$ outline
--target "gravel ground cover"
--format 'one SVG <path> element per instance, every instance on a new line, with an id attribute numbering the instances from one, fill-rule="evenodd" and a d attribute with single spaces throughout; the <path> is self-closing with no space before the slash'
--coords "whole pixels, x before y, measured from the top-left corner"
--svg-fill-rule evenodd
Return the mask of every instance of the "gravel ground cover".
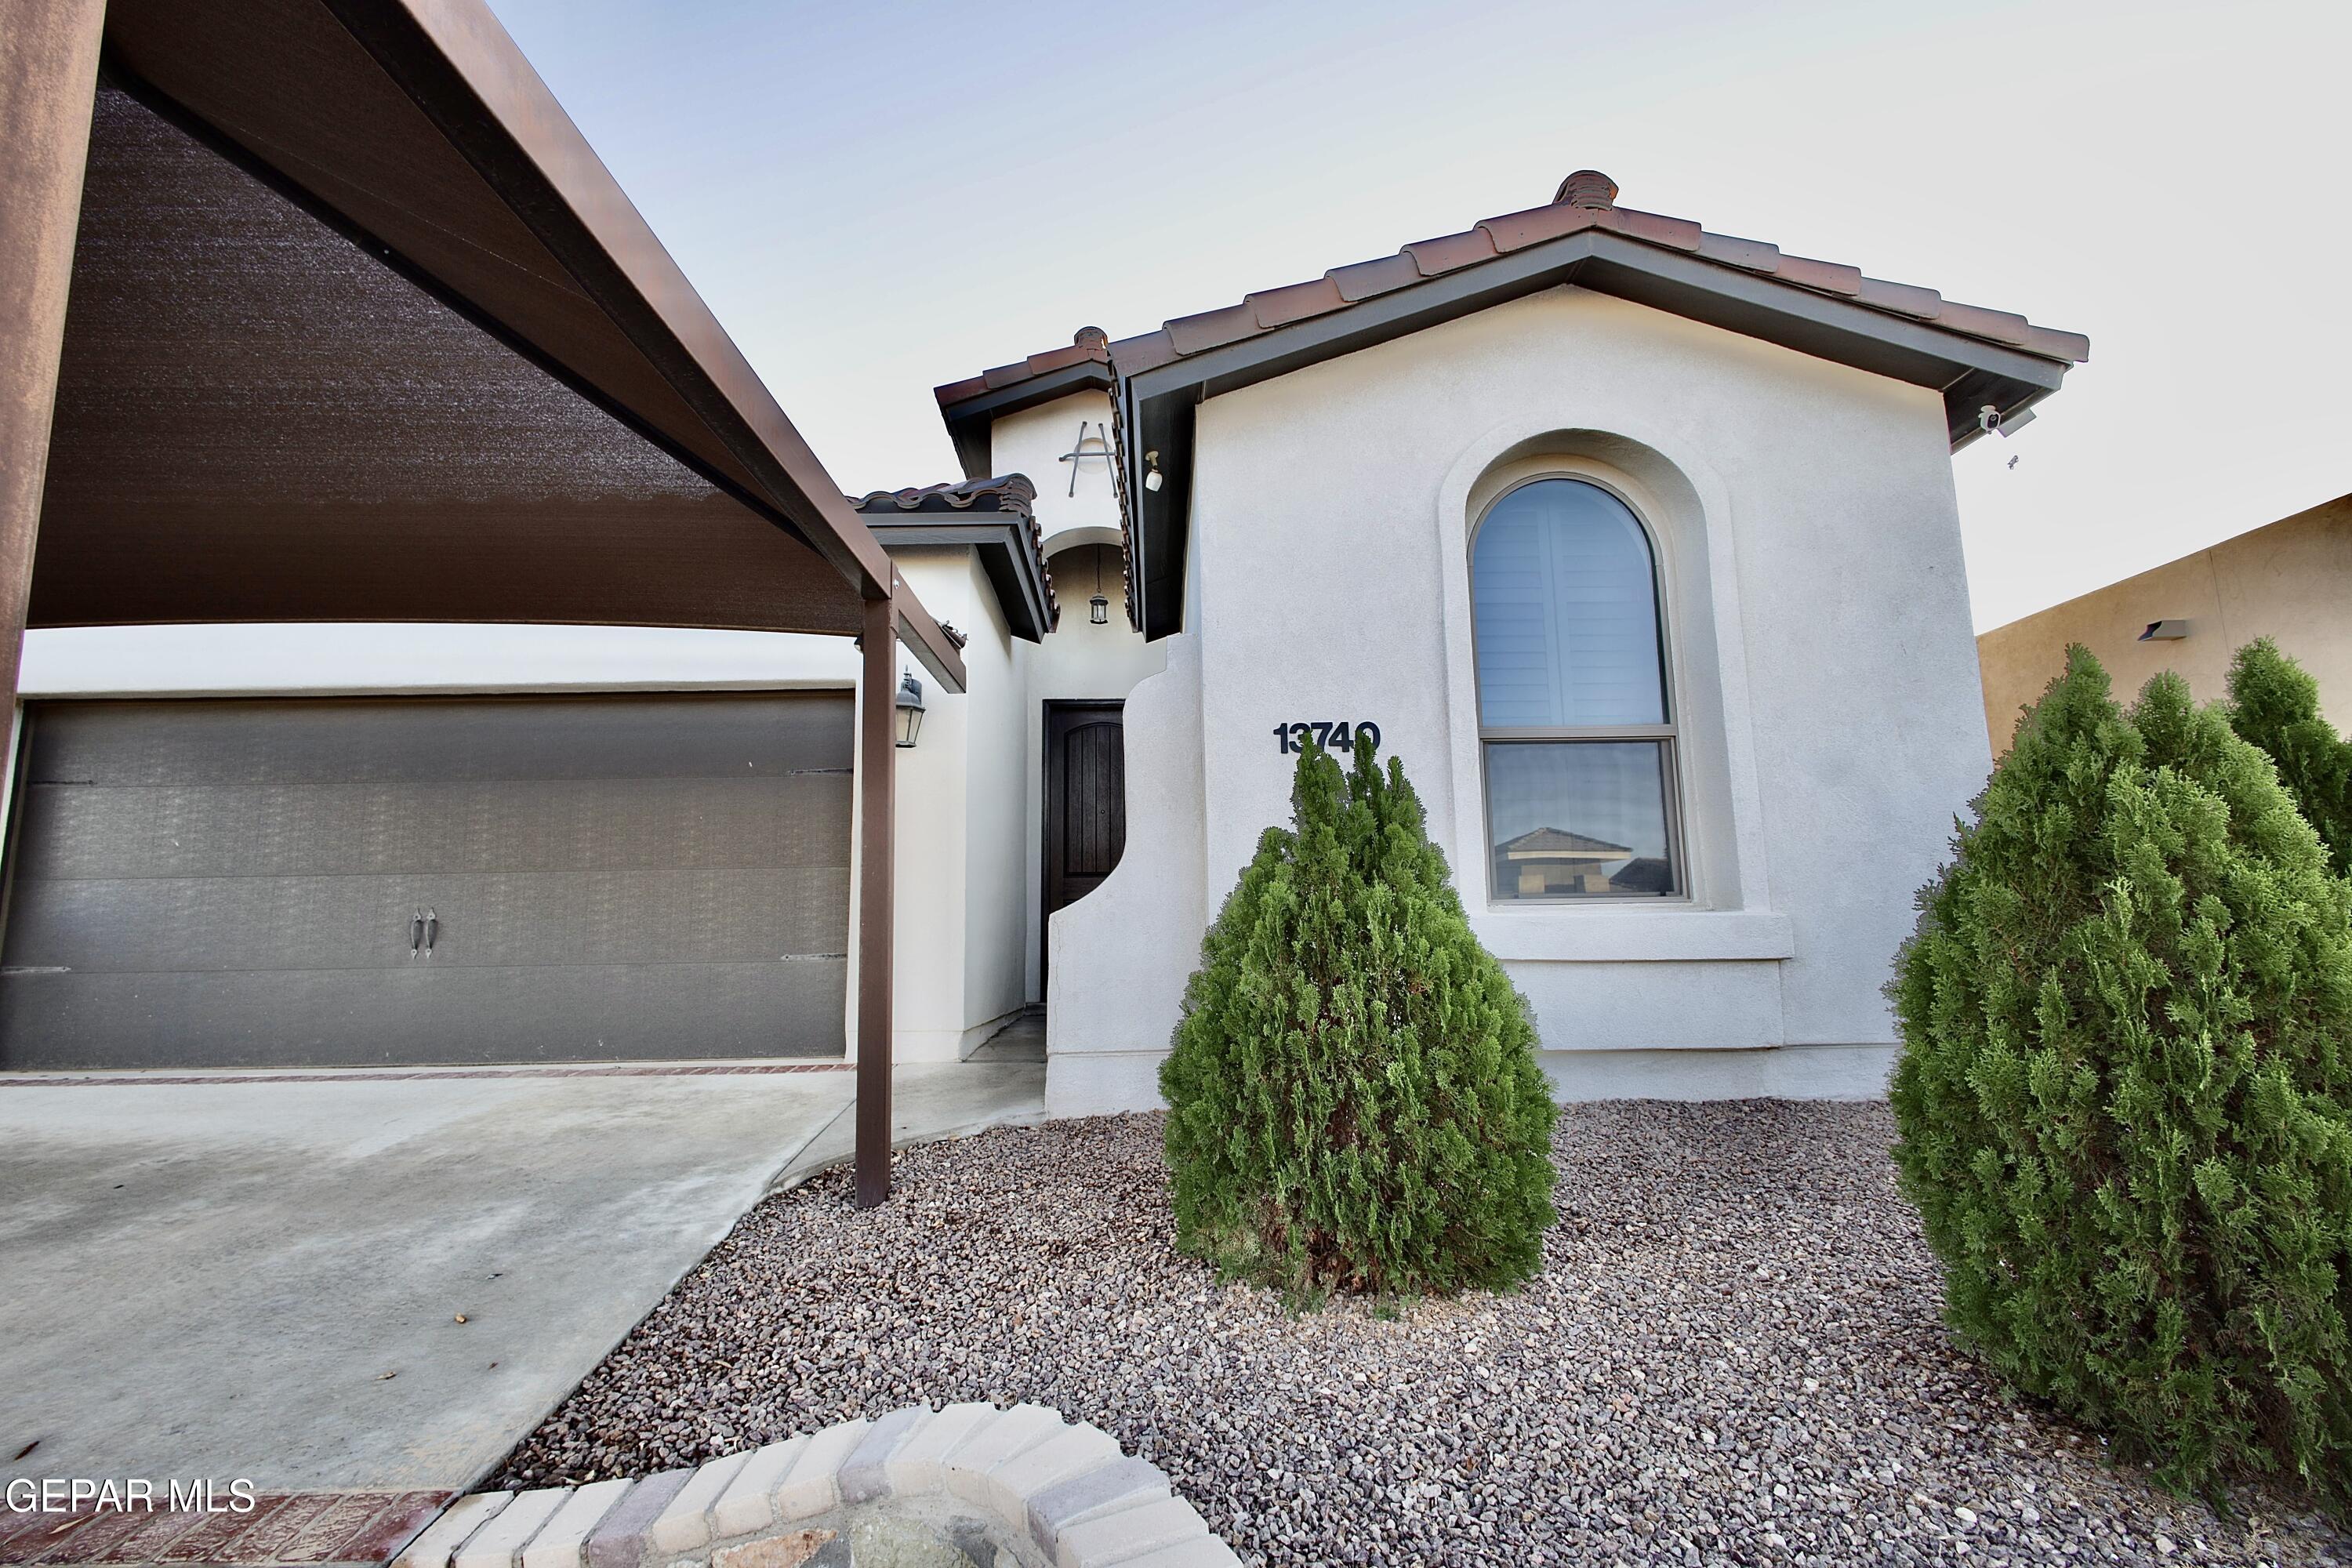
<path id="1" fill-rule="evenodd" d="M 1636 1102 L 1569 1108 L 1555 1142 L 1561 1219 L 1548 1239 L 1545 1273 L 1520 1292 L 1386 1309 L 1350 1300 L 1304 1315 L 1172 1255 L 1157 1116 L 1064 1121 L 902 1152 L 891 1205 L 858 1214 L 838 1173 L 761 1205 L 509 1459 L 502 1484 L 529 1486 L 658 1471 L 912 1402 L 1035 1400 L 1102 1426 L 1160 1467 L 1246 1560 L 1269 1564 L 1867 1563 L 2352 1563 L 2352 1542 L 2281 1495 L 2241 1491 L 2226 1518 L 2106 1463 L 2095 1437 L 2016 1401 L 1953 1347 L 1940 1325 L 1935 1268 L 1885 1153 L 1894 1131 L 1885 1106 L 1762 1102 L 1696 1105 Z"/>

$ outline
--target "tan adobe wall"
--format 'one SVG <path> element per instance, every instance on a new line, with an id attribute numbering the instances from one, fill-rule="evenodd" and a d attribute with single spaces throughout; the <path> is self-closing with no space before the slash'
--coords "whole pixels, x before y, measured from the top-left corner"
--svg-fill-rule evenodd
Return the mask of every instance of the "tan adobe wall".
<path id="1" fill-rule="evenodd" d="M 2238 647 L 2267 635 L 2317 679 L 2326 716 L 2341 731 L 2352 731 L 2352 495 L 2347 495 L 1982 634 L 1978 639 L 1989 736 L 1996 755 L 2007 751 L 2021 709 L 2035 700 L 2061 668 L 2068 643 L 2082 641 L 2110 671 L 2118 697 L 2127 699 L 2160 669 L 2178 670 L 2200 701 L 2223 697 L 2229 663 Z M 2137 641 L 2148 623 L 2162 619 L 2187 619 L 2190 635 L 2178 641 Z"/>

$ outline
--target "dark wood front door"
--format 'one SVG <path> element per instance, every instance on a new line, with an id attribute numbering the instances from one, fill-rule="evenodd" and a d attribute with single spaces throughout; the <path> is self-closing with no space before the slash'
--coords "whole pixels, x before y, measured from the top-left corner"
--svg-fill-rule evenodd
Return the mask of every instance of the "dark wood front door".
<path id="1" fill-rule="evenodd" d="M 1044 911 L 1047 917 L 1097 888 L 1118 864 L 1125 844 L 1125 806 L 1122 702 L 1047 702 L 1045 716 Z M 1050 942 L 1043 962 L 1050 964 Z"/>

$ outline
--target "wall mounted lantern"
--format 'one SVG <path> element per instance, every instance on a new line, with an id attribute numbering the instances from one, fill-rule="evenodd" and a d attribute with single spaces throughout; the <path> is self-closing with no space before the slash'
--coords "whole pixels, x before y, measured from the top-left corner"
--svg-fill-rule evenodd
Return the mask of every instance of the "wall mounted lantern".
<path id="1" fill-rule="evenodd" d="M 913 748 L 916 744 L 924 710 L 924 702 L 921 685 L 911 672 L 904 673 L 896 699 L 896 745 L 900 748 Z"/>

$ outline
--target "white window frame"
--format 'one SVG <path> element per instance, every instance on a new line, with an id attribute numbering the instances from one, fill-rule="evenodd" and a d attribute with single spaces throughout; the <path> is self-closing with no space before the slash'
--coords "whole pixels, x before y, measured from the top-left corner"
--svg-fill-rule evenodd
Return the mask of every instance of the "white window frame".
<path id="1" fill-rule="evenodd" d="M 1464 562 L 1468 595 L 1472 691 L 1476 709 L 1476 740 L 1480 788 L 1480 842 L 1490 908 L 1688 905 L 1693 901 L 1691 868 L 1685 845 L 1679 759 L 1679 717 L 1682 708 L 1676 681 L 1665 554 L 1660 535 L 1633 497 L 1598 475 L 1573 468 L 1525 474 L 1486 499 L 1467 532 Z M 1649 556 L 1652 605 L 1658 644 L 1664 723 L 1592 726 L 1488 726 L 1484 710 L 1484 685 L 1477 645 L 1476 553 L 1480 536 L 1494 510 L 1511 495 L 1531 486 L 1555 482 L 1579 483 L 1599 489 L 1624 506 L 1641 531 Z M 1530 742 L 1655 741 L 1660 746 L 1662 805 L 1672 890 L 1664 894 L 1633 892 L 1507 895 L 1496 885 L 1489 752 L 1492 746 Z"/>

